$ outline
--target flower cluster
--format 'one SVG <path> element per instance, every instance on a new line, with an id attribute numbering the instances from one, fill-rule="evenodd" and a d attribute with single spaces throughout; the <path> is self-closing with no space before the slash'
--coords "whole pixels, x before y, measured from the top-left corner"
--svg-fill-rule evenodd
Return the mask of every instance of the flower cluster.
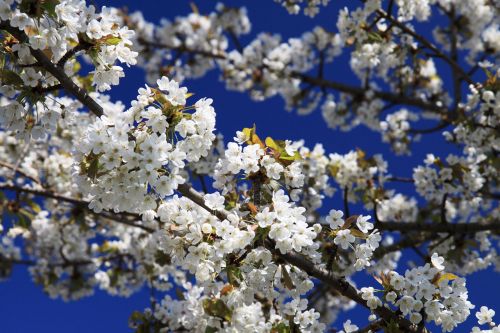
<path id="1" fill-rule="evenodd" d="M 365 197 L 362 194 L 366 191 L 373 191 L 377 189 L 374 183 L 374 178 L 382 185 L 385 179 L 387 170 L 387 164 L 379 154 L 372 157 L 366 157 L 365 153 L 361 150 L 356 151 L 352 151 L 346 154 L 339 154 L 335 153 L 329 155 L 330 161 L 330 172 L 334 180 L 344 192 L 350 202 L 356 202 L 360 199 L 358 194 L 361 194 L 361 198 Z M 367 202 L 369 207 L 371 202 Z"/>
<path id="2" fill-rule="evenodd" d="M 344 274 L 348 272 L 359 271 L 371 265 L 370 261 L 374 250 L 378 249 L 381 239 L 380 233 L 375 229 L 373 223 L 369 222 L 370 216 L 352 216 L 344 220 L 342 211 L 336 210 L 331 210 L 325 220 L 330 229 L 327 234 L 333 241 L 337 248 L 335 252 L 337 256 L 335 265 L 341 269 Z M 346 257 L 338 254 L 343 252 L 347 252 Z M 344 251 L 339 251 L 341 249 Z"/>
<path id="3" fill-rule="evenodd" d="M 0 3 L 1 21 L 10 23 L 10 30 L 6 31 L 11 41 L 2 47 L 2 52 L 8 61 L 2 69 L 2 95 L 10 100 L 2 100 L 0 123 L 5 128 L 19 133 L 19 135 L 41 139 L 48 133 L 54 132 L 56 122 L 63 112 L 62 105 L 52 102 L 53 96 L 46 95 L 58 87 L 58 80 L 44 68 L 39 66 L 34 56 L 34 51 L 40 51 L 69 75 L 75 75 L 81 66 L 71 59 L 82 51 L 89 56 L 95 68 L 88 74 L 87 79 L 100 91 L 108 90 L 119 83 L 119 79 L 124 76 L 122 67 L 114 64 L 118 62 L 128 65 L 135 65 L 138 53 L 131 50 L 134 31 L 120 25 L 116 15 L 117 10 L 104 7 L 98 14 L 93 6 L 87 6 L 85 1 L 77 0 L 55 1 L 53 7 L 51 1 L 35 5 L 20 5 L 16 2 L 2 0 Z"/>
<path id="4" fill-rule="evenodd" d="M 128 296 L 146 286 L 155 294 L 151 309 L 133 313 L 129 324 L 138 331 L 253 332 L 323 332 L 340 312 L 359 304 L 371 309 L 368 328 L 345 320 L 342 333 L 375 329 L 419 331 L 427 320 L 449 332 L 466 320 L 472 308 L 463 276 L 499 264 L 498 253 L 500 116 L 499 63 L 492 64 L 500 48 L 495 1 L 421 0 L 391 1 L 387 9 L 380 0 L 364 0 L 359 8 L 341 9 L 333 32 L 319 26 L 291 39 L 263 32 L 251 39 L 239 38 L 250 32 L 251 24 L 246 9 L 217 5 L 214 12 L 204 15 L 192 4 L 192 14 L 154 24 L 146 21 L 140 12 L 130 14 L 114 8 L 87 6 L 85 0 L 0 0 L 0 192 L 2 213 L 8 216 L 0 225 L 0 279 L 10 274 L 15 264 L 27 265 L 34 281 L 50 296 L 70 300 L 90 295 L 98 288 L 112 295 Z M 320 106 L 328 127 L 347 131 L 361 124 L 381 134 L 396 154 L 411 154 L 410 142 L 419 140 L 419 134 L 446 130 L 443 137 L 460 148 L 446 157 L 429 153 L 422 166 L 414 167 L 412 179 L 402 170 L 393 177 L 382 155 L 368 156 L 362 149 L 328 154 L 322 144 L 307 147 L 303 141 L 260 139 L 255 127 L 239 130 L 229 144 L 215 129 L 215 113 L 211 99 L 202 98 L 190 105 L 191 94 L 180 80 L 200 77 L 217 66 L 228 89 L 249 93 L 257 101 L 280 95 L 289 109 L 305 115 Z M 123 64 L 144 67 L 149 84 L 139 89 L 137 98 L 127 106 L 104 94 L 124 76 Z M 312 18 L 329 0 L 275 0 L 292 13 L 303 12 Z M 360 86 L 329 77 L 328 64 L 346 59 Z M 476 314 L 479 324 L 471 332 L 500 332 L 499 326 L 493 322 L 494 311 L 483 306 Z M 383 289 L 366 286 L 358 290 L 353 283 L 359 270 L 375 275 Z M 420 266 L 399 262 L 406 247 L 413 247 L 426 262 Z M 422 196 L 419 200 L 393 183 L 403 182 Z M 416 20 L 436 27 L 421 35 Z M 333 200 L 343 201 L 343 211 L 331 209 Z M 424 128 L 426 121 L 439 122 L 437 127 Z M 450 21 L 445 26 L 435 21 L 442 16 Z M 470 85 L 467 100 L 462 88 L 465 82 Z M 451 71 L 450 81 L 441 75 Z M 405 274 L 395 272 L 403 264 Z"/>
<path id="5" fill-rule="evenodd" d="M 153 317 L 161 323 L 165 330 L 170 329 L 185 329 L 195 331 L 212 330 L 246 332 L 266 332 L 280 329 L 285 330 L 292 326 L 305 332 L 319 332 L 325 330 L 325 325 L 319 321 L 319 313 L 312 309 L 307 309 L 308 300 L 297 298 L 299 294 L 308 291 L 312 285 L 310 281 L 299 282 L 303 277 L 301 273 L 292 270 L 287 266 L 283 265 L 277 266 L 271 260 L 271 255 L 268 251 L 261 248 L 257 248 L 248 254 L 239 273 L 242 278 L 238 285 L 218 283 L 208 288 L 194 286 L 188 282 L 182 283 L 183 293 L 182 299 L 174 299 L 170 296 L 166 296 L 153 312 L 146 310 L 144 314 L 136 314 L 134 319 L 138 322 Z M 276 307 L 268 307 L 262 303 L 263 299 L 255 296 L 261 293 L 267 297 L 277 297 L 280 292 L 287 296 L 292 297 L 291 301 L 281 297 L 274 300 Z M 274 288 L 270 290 L 263 290 L 270 284 L 274 284 Z M 294 285 L 297 289 L 291 290 L 288 284 Z M 287 282 L 282 282 L 285 275 Z"/>
<path id="6" fill-rule="evenodd" d="M 441 326 L 444 332 L 449 332 L 466 319 L 474 306 L 468 300 L 468 294 L 465 285 L 465 279 L 444 271 L 445 267 L 444 259 L 436 254 L 432 254 L 431 264 L 428 263 L 422 266 L 407 270 L 403 276 L 394 271 L 383 275 L 378 279 L 384 288 L 384 299 L 387 303 L 398 308 L 404 316 L 408 316 L 409 320 L 414 324 L 418 324 L 423 320 L 432 321 Z M 367 300 L 369 307 L 375 309 L 382 305 L 382 300 L 375 296 L 373 288 L 363 291 L 363 298 Z"/>
<path id="7" fill-rule="evenodd" d="M 280 4 L 291 14 L 296 14 L 300 13 L 301 9 L 301 5 L 304 3 L 303 11 L 306 16 L 313 17 L 318 14 L 320 10 L 320 6 L 326 6 L 331 0 L 273 0 Z"/>
<path id="8" fill-rule="evenodd" d="M 321 229 L 320 225 L 309 226 L 305 215 L 306 209 L 297 205 L 293 202 L 299 200 L 305 177 L 302 172 L 299 153 L 295 145 L 287 141 L 276 141 L 271 138 L 267 138 L 264 144 L 255 133 L 255 128 L 247 128 L 237 134 L 236 142 L 230 142 L 223 158 L 217 163 L 214 174 L 214 187 L 221 190 L 224 195 L 228 196 L 234 193 L 236 200 L 229 205 L 238 206 L 244 204 L 249 207 L 250 213 L 255 219 L 260 231 L 276 242 L 276 247 L 283 253 L 293 250 L 306 253 L 311 250 L 315 250 L 314 240 Z M 239 183 L 239 177 L 249 180 L 252 187 L 248 190 L 244 190 L 249 183 Z M 284 182 L 289 195 L 281 188 L 280 181 Z"/>
<path id="9" fill-rule="evenodd" d="M 245 8 L 237 8 L 227 7 L 222 4 L 218 4 L 215 11 L 207 15 L 203 15 L 195 8 L 194 12 L 186 16 L 178 17 L 173 21 L 164 20 L 157 26 L 145 21 L 141 13 L 137 12 L 127 15 L 123 13 L 123 22 L 136 31 L 138 36 L 135 46 L 142 56 L 140 64 L 147 72 L 148 82 L 153 82 L 162 75 L 167 75 L 180 82 L 187 78 L 196 78 L 204 75 L 215 66 L 215 60 L 223 57 L 229 45 L 230 36 L 236 37 L 249 33 L 251 25 Z"/>
<path id="10" fill-rule="evenodd" d="M 481 306 L 480 311 L 476 312 L 476 317 L 478 320 L 478 324 L 481 325 L 488 325 L 490 329 L 481 330 L 480 328 L 476 326 L 472 329 L 471 333 L 496 333 L 500 332 L 500 326 L 495 324 L 495 322 L 493 322 L 493 316 L 495 315 L 495 311 L 485 306 Z"/>
<path id="11" fill-rule="evenodd" d="M 156 216 L 157 200 L 173 194 L 178 185 L 186 182 L 183 173 L 186 162 L 195 162 L 207 154 L 215 137 L 213 133 L 215 126 L 215 115 L 211 99 L 200 99 L 192 107 L 186 107 L 187 88 L 179 86 L 177 82 L 164 77 L 157 82 L 158 88 L 147 87 L 139 89 L 138 97 L 127 111 L 113 109 L 105 110 L 105 115 L 91 124 L 77 147 L 78 156 L 74 171 L 83 193 L 87 192 L 91 199 L 91 207 L 96 211 L 108 209 L 141 213 L 146 220 L 151 220 Z M 193 114 L 187 111 L 194 110 Z"/>
<path id="12" fill-rule="evenodd" d="M 261 34 L 252 42 L 241 51 L 233 50 L 227 55 L 227 59 L 221 61 L 221 68 L 227 89 L 242 91 L 248 91 L 253 99 L 260 100 L 279 94 L 285 99 L 288 108 L 296 107 L 302 115 L 308 113 L 315 108 L 319 100 L 320 95 L 316 94 L 308 95 L 306 101 L 300 88 L 301 79 L 293 74 L 308 71 L 319 61 L 327 63 L 340 54 L 340 41 L 338 35 L 329 32 L 317 26 L 313 31 L 304 33 L 300 38 L 291 38 L 286 42 L 282 42 L 280 35 Z"/>
<path id="13" fill-rule="evenodd" d="M 385 142 L 391 143 L 393 150 L 398 154 L 409 154 L 409 143 L 417 138 L 412 138 L 409 132 L 410 128 L 410 122 L 418 121 L 418 117 L 416 114 L 404 109 L 390 114 L 379 124 L 382 131 L 382 140 Z"/>
<path id="14" fill-rule="evenodd" d="M 460 195 L 464 195 L 470 198 L 474 198 L 476 192 L 482 188 L 485 180 L 480 171 L 480 163 L 487 157 L 471 149 L 467 157 L 461 157 L 449 154 L 446 160 L 446 164 L 440 159 L 431 154 L 427 155 L 424 166 L 415 167 L 413 176 L 417 192 L 428 200 L 441 200 L 445 194 L 451 195 L 455 194 Z"/>

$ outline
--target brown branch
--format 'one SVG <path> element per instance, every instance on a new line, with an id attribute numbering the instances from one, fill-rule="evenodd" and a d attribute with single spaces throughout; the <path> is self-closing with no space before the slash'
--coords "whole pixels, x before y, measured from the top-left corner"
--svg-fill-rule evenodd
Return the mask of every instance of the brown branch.
<path id="1" fill-rule="evenodd" d="M 357 96 L 364 96 L 366 93 L 366 89 L 323 79 L 321 76 L 317 77 L 310 76 L 297 72 L 292 72 L 290 76 L 301 79 L 304 82 L 324 89 L 327 88 Z M 392 103 L 414 106 L 425 110 L 429 110 L 441 113 L 447 113 L 446 109 L 435 104 L 429 103 L 420 99 L 410 97 L 403 95 L 380 91 L 373 91 L 375 97 L 379 98 Z M 139 43 L 151 47 L 162 48 L 195 54 L 199 54 L 216 59 L 227 59 L 226 54 L 216 54 L 206 51 L 191 49 L 184 46 L 179 46 L 175 47 L 167 44 L 158 43 L 139 39 Z"/>
<path id="2" fill-rule="evenodd" d="M 62 262 L 48 263 L 48 266 L 53 267 L 57 267 L 78 266 L 83 266 L 93 264 L 93 260 L 68 260 L 66 259 Z M 33 260 L 25 259 L 17 259 L 4 257 L 4 256 L 0 254 L 0 265 L 3 263 L 11 264 L 16 265 L 33 266 L 37 264 L 37 262 Z"/>
<path id="3" fill-rule="evenodd" d="M 291 264 L 299 268 L 304 271 L 309 275 L 318 279 L 331 287 L 346 297 L 367 308 L 369 308 L 366 301 L 361 297 L 360 291 L 353 286 L 344 279 L 333 277 L 327 270 L 320 268 L 300 255 L 291 253 L 283 254 L 277 251 L 273 250 L 276 255 Z M 372 311 L 387 322 L 396 321 L 405 332 L 416 332 L 416 327 L 403 317 L 395 313 L 391 310 L 382 306 Z"/>
<path id="4" fill-rule="evenodd" d="M 50 92 L 59 90 L 63 88 L 61 84 L 56 84 L 51 86 L 45 87 L 36 87 L 32 89 L 35 93 L 42 94 L 44 94 Z"/>
<path id="5" fill-rule="evenodd" d="M 421 109 L 433 111 L 443 115 L 448 112 L 446 108 L 441 107 L 435 104 L 429 103 L 420 99 L 409 97 L 405 95 L 395 94 L 382 91 L 372 90 L 375 97 L 393 103 L 417 107 Z M 350 94 L 356 96 L 364 97 L 367 93 L 366 89 L 348 85 L 315 77 L 308 76 L 297 72 L 292 72 L 291 76 L 301 79 L 303 82 L 315 85 L 315 86 L 327 88 Z"/>
<path id="6" fill-rule="evenodd" d="M 135 227 L 142 229 L 148 232 L 154 232 L 154 229 L 150 228 L 146 226 L 137 224 L 126 217 L 131 217 L 135 219 L 140 219 L 140 216 L 138 214 L 130 213 L 126 212 L 118 214 L 112 211 L 104 210 L 100 213 L 96 213 L 88 208 L 89 202 L 84 200 L 78 199 L 57 194 L 52 192 L 11 185 L 1 185 L 0 190 L 14 191 L 19 193 L 19 192 L 31 194 L 37 196 L 48 198 L 56 200 L 73 204 L 86 209 L 91 213 L 97 216 L 103 217 L 128 226 Z"/>
<path id="7" fill-rule="evenodd" d="M 391 15 L 387 13 L 382 9 L 378 9 L 377 13 L 385 18 L 392 24 L 400 29 L 405 33 L 411 36 L 421 43 L 424 46 L 433 52 L 435 56 L 442 59 L 450 65 L 454 71 L 455 71 L 469 84 L 475 85 L 476 82 L 463 70 L 459 64 L 442 52 L 425 38 L 414 31 L 405 25 L 404 23 L 400 22 Z"/>
<path id="8" fill-rule="evenodd" d="M 349 218 L 350 216 L 349 206 L 348 197 L 348 186 L 345 186 L 343 192 L 343 203 L 344 207 L 345 219 Z"/>
<path id="9" fill-rule="evenodd" d="M 4 167 L 11 170 L 15 171 L 18 174 L 24 177 L 29 179 L 38 184 L 41 184 L 41 181 L 36 177 L 32 176 L 28 174 L 22 170 L 7 162 L 1 161 L 0 162 L 0 167 Z"/>
<path id="10" fill-rule="evenodd" d="M 451 54 L 451 58 L 456 64 L 458 60 L 458 42 L 457 38 L 458 34 L 457 24 L 455 21 L 455 10 L 454 5 L 451 5 L 451 10 L 448 14 L 450 21 L 450 32 Z M 462 98 L 461 85 L 461 80 L 456 70 L 452 70 L 452 76 L 454 95 L 454 110 L 458 106 Z"/>
<path id="11" fill-rule="evenodd" d="M 232 41 L 236 49 L 239 53 L 241 53 L 243 52 L 243 48 L 237 36 L 232 29 L 227 29 L 229 30 L 226 30 Z"/>
<path id="12" fill-rule="evenodd" d="M 415 231 L 429 233 L 443 233 L 466 234 L 472 234 L 484 231 L 500 232 L 500 222 L 495 222 L 491 223 L 462 223 L 446 224 L 438 223 L 434 224 L 430 223 L 415 223 L 393 222 L 381 222 L 375 225 L 376 228 L 382 231 L 393 231 L 406 232 Z"/>
<path id="13" fill-rule="evenodd" d="M 413 134 L 427 134 L 437 132 L 442 130 L 451 125 L 451 122 L 446 120 L 442 120 L 439 124 L 434 127 L 426 129 L 410 129 L 409 132 Z"/>
<path id="14" fill-rule="evenodd" d="M 149 47 L 168 49 L 182 53 L 186 53 L 197 54 L 216 59 L 226 59 L 226 54 L 218 54 L 208 51 L 193 49 L 187 47 L 183 45 L 179 46 L 174 46 L 162 43 L 155 42 L 146 40 L 142 38 L 138 38 L 138 42 L 144 46 Z"/>
<path id="15" fill-rule="evenodd" d="M 353 332 L 351 333 L 366 333 L 370 332 L 373 333 L 380 330 L 385 327 L 385 322 L 383 318 L 376 320 L 371 323 L 365 327 L 360 329 Z"/>
<path id="16" fill-rule="evenodd" d="M 80 41 L 79 44 L 74 47 L 66 52 L 57 63 L 57 66 L 63 68 L 66 62 L 71 58 L 81 51 L 86 50 L 94 46 L 90 43 L 84 41 Z"/>
<path id="17" fill-rule="evenodd" d="M 385 180 L 385 181 L 390 182 L 401 182 L 410 183 L 414 183 L 414 179 L 412 178 L 400 177 L 394 176 L 396 177 L 390 177 L 386 179 Z"/>
<path id="18" fill-rule="evenodd" d="M 378 247 L 374 252 L 373 259 L 377 260 L 382 259 L 385 255 L 411 247 L 416 245 L 420 245 L 426 241 L 430 241 L 439 238 L 439 235 L 435 234 L 436 235 L 430 235 L 422 233 L 417 235 L 413 234 L 409 235 L 402 239 L 398 242 L 390 245 Z"/>
<path id="19" fill-rule="evenodd" d="M 75 84 L 72 79 L 67 76 L 62 68 L 57 66 L 47 57 L 43 51 L 34 49 L 30 47 L 30 51 L 32 55 L 43 68 L 57 79 L 67 92 L 71 94 L 97 116 L 101 116 L 103 113 L 103 109 L 95 100 L 91 98 L 85 90 Z M 10 21 L 0 21 L 0 29 L 4 30 L 8 32 L 21 42 L 26 43 L 28 40 L 26 33 L 10 25 Z"/>

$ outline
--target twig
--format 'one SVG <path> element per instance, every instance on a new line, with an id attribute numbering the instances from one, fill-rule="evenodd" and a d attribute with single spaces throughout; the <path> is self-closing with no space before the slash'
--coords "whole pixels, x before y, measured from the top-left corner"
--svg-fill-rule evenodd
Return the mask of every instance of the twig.
<path id="1" fill-rule="evenodd" d="M 343 203 L 344 207 L 345 219 L 349 218 L 350 216 L 349 206 L 348 199 L 348 186 L 346 186 L 344 187 L 343 196 Z"/>
<path id="2" fill-rule="evenodd" d="M 71 94 L 90 110 L 97 116 L 103 115 L 103 109 L 95 100 L 91 98 L 85 90 L 77 86 L 66 74 L 63 69 L 57 66 L 40 50 L 36 50 L 30 47 L 30 51 L 32 55 L 44 69 L 54 76 L 61 84 L 67 92 Z M 0 29 L 4 30 L 8 32 L 21 42 L 28 42 L 28 37 L 24 32 L 10 25 L 10 21 L 2 21 L 0 24 Z"/>
<path id="3" fill-rule="evenodd" d="M 366 333 L 371 332 L 373 333 L 380 330 L 385 326 L 385 322 L 384 319 L 379 319 L 374 321 L 365 327 L 358 330 L 351 332 L 354 333 Z"/>
<path id="4" fill-rule="evenodd" d="M 3 161 L 0 160 L 0 166 L 9 169 L 22 176 L 23 177 L 27 178 L 38 184 L 41 184 L 41 181 L 36 177 L 30 175 L 24 171 L 18 168 L 16 170 L 15 166 L 7 162 Z"/>
<path id="5" fill-rule="evenodd" d="M 443 233 L 466 234 L 472 234 L 484 231 L 489 231 L 496 232 L 500 231 L 500 222 L 496 222 L 490 223 L 456 223 L 452 224 L 448 223 L 447 224 L 437 223 L 415 223 L 393 222 L 381 222 L 375 225 L 376 228 L 383 231 L 396 231 L 403 232 L 416 231 L 426 233 Z"/>

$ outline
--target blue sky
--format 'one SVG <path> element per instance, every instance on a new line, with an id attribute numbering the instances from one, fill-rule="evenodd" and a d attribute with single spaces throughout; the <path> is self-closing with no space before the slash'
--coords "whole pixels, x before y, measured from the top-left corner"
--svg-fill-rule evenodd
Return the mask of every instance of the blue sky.
<path id="1" fill-rule="evenodd" d="M 442 155 L 457 149 L 444 142 L 440 135 L 431 135 L 424 138 L 421 143 L 414 146 L 413 156 L 407 157 L 394 157 L 387 145 L 381 143 L 380 135 L 362 127 L 346 133 L 329 130 L 318 109 L 307 117 L 285 111 L 282 100 L 277 97 L 259 103 L 251 101 L 246 94 L 227 91 L 219 80 L 217 71 L 213 71 L 201 79 L 185 82 L 186 86 L 199 97 L 213 97 L 217 116 L 218 130 L 224 134 L 226 140 L 231 139 L 236 130 L 256 124 L 261 136 L 271 136 L 278 139 L 304 139 L 309 146 L 321 141 L 328 152 L 345 153 L 356 148 L 361 148 L 369 154 L 382 153 L 389 163 L 390 171 L 397 176 L 410 177 L 414 166 L 421 162 L 427 153 Z M 50 300 L 31 280 L 25 268 L 19 267 L 14 270 L 11 279 L 0 284 L 0 333 L 58 332 L 91 332 L 95 333 L 128 332 L 127 317 L 133 310 L 141 310 L 148 305 L 148 292 L 144 290 L 128 298 L 112 297 L 98 291 L 95 296 L 75 302 L 67 303 L 60 300 Z M 291 16 L 282 8 L 270 0 L 225 1 L 229 5 L 247 6 L 252 25 L 252 33 L 241 41 L 244 46 L 259 32 L 264 31 L 282 34 L 285 38 L 300 35 L 304 31 L 320 25 L 329 30 L 335 30 L 336 16 L 339 8 L 347 5 L 348 1 L 335 0 L 313 20 L 302 15 Z M 171 19 L 190 12 L 189 1 L 181 0 L 158 1 L 150 0 L 137 1 L 125 0 L 96 1 L 97 5 L 127 6 L 130 11 L 142 10 L 147 20 L 157 22 L 163 17 Z M 493 308 L 500 308 L 498 275 L 488 270 L 467 277 L 471 301 L 477 305 L 487 305 Z M 122 100 L 126 104 L 136 96 L 137 88 L 144 83 L 143 73 L 138 67 L 126 70 L 127 75 L 112 92 L 113 98 Z M 345 56 L 335 65 L 327 66 L 325 77 L 343 81 L 354 76 L 349 72 Z M 366 311 L 357 310 L 341 317 L 361 323 L 366 323 Z M 217 2 L 198 0 L 197 5 L 201 12 L 210 12 Z M 343 207 L 338 193 L 334 198 L 324 201 L 327 209 Z M 375 285 L 375 281 L 370 277 L 362 275 L 355 280 L 361 285 Z M 468 332 L 475 321 L 474 315 L 456 332 Z M 399 189 L 403 191 L 411 190 L 411 185 L 400 185 Z M 353 78 L 349 83 L 358 84 Z"/>

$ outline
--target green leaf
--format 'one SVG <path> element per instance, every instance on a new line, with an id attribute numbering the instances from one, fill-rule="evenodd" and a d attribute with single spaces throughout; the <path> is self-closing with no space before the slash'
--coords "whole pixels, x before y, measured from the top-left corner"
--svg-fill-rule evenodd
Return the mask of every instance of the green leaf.
<path id="1" fill-rule="evenodd" d="M 399 328 L 398 324 L 392 318 L 391 320 L 387 325 L 385 331 L 387 333 L 402 333 L 402 332 Z"/>
<path id="2" fill-rule="evenodd" d="M 175 294 L 176 294 L 178 300 L 185 300 L 185 298 L 184 294 L 180 288 L 176 288 L 175 290 Z"/>
<path id="3" fill-rule="evenodd" d="M 439 274 L 439 275 L 435 281 L 434 285 L 439 285 L 440 282 L 445 281 L 449 281 L 457 279 L 458 277 L 457 275 L 450 273 L 442 273 L 444 274 Z"/>
<path id="4" fill-rule="evenodd" d="M 143 315 L 142 313 L 138 311 L 133 311 L 129 318 L 130 321 L 137 322 L 142 321 L 143 317 Z"/>
<path id="5" fill-rule="evenodd" d="M 280 157 L 281 160 L 292 161 L 300 160 L 301 159 L 301 155 L 296 151 L 293 156 L 288 155 L 285 150 L 285 152 Z"/>
<path id="6" fill-rule="evenodd" d="M 29 217 L 23 214 L 19 213 L 18 215 L 17 213 L 18 221 L 17 225 L 25 229 L 29 229 L 31 225 L 31 221 Z"/>
<path id="7" fill-rule="evenodd" d="M 156 263 L 161 266 L 166 266 L 170 264 L 171 264 L 171 260 L 170 256 L 165 253 L 161 251 L 157 251 L 155 255 Z"/>
<path id="8" fill-rule="evenodd" d="M 41 211 L 41 207 L 35 202 L 31 200 L 28 200 L 27 202 L 28 204 L 35 213 L 40 213 Z"/>
<path id="9" fill-rule="evenodd" d="M 123 40 L 119 37 L 107 37 L 109 38 L 105 38 L 104 42 L 108 45 L 117 45 Z"/>
<path id="10" fill-rule="evenodd" d="M 356 237 L 358 238 L 365 239 L 369 236 L 360 231 L 356 229 L 349 229 L 351 234 Z"/>
<path id="11" fill-rule="evenodd" d="M 256 125 L 254 124 L 252 128 L 244 128 L 242 131 L 248 139 L 246 142 L 246 143 L 250 145 L 254 144 L 258 144 L 263 148 L 265 147 L 263 142 L 260 139 L 256 133 Z"/>
<path id="12" fill-rule="evenodd" d="M 277 325 L 274 325 L 271 330 L 272 333 L 290 333 L 291 331 L 290 327 L 285 323 L 282 322 Z"/>
<path id="13" fill-rule="evenodd" d="M 5 66 L 6 60 L 6 55 L 4 53 L 0 53 L 0 70 L 3 70 Z"/>
<path id="14" fill-rule="evenodd" d="M 61 2 L 58 0 L 46 0 L 42 3 L 42 7 L 45 12 L 46 13 L 50 16 L 55 18 L 56 16 L 57 18 L 56 10 L 55 12 L 56 6 Z"/>
<path id="15" fill-rule="evenodd" d="M 275 150 L 281 153 L 283 149 L 278 144 L 275 140 L 270 137 L 267 137 L 265 140 L 265 142 L 266 146 Z"/>
<path id="16" fill-rule="evenodd" d="M 211 316 L 218 317 L 227 321 L 230 321 L 232 315 L 231 311 L 224 302 L 220 299 L 206 299 L 203 303 L 204 312 Z"/>
<path id="17" fill-rule="evenodd" d="M 369 32 L 368 35 L 368 40 L 371 42 L 380 43 L 384 42 L 384 40 L 382 36 L 375 32 Z"/>
<path id="18" fill-rule="evenodd" d="M 228 279 L 230 284 L 234 286 L 239 286 L 240 282 L 243 278 L 242 274 L 239 268 L 235 266 L 229 266 L 226 268 Z"/>
<path id="19" fill-rule="evenodd" d="M 1 70 L 0 71 L 0 79 L 2 83 L 2 84 L 11 85 L 18 87 L 22 86 L 25 84 L 24 83 L 20 76 L 15 72 L 11 70 L 3 69 Z"/>

